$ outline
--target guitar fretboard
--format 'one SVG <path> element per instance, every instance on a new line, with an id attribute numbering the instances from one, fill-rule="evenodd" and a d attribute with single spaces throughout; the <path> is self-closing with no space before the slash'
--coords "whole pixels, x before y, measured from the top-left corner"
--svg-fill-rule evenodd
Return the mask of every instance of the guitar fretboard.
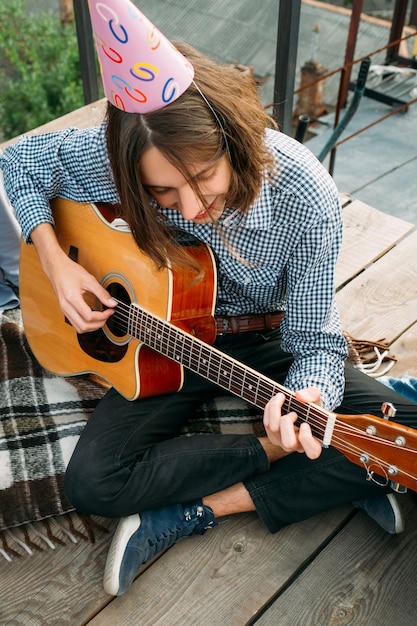
<path id="1" fill-rule="evenodd" d="M 318 410 L 326 421 L 328 416 L 326 411 L 312 405 L 299 402 L 291 392 L 274 381 L 236 360 L 212 346 L 142 309 L 137 304 L 131 304 L 129 314 L 128 333 L 156 351 L 173 360 L 235 395 L 263 410 L 268 401 L 279 392 L 283 392 L 286 397 L 284 404 L 285 412 L 295 411 L 303 421 L 309 421 L 310 412 L 314 410 L 316 420 Z"/>

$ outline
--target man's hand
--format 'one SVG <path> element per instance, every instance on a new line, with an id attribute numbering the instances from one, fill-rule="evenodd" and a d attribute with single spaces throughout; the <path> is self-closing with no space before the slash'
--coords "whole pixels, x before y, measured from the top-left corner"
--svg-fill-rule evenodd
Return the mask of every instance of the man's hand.
<path id="1" fill-rule="evenodd" d="M 320 441 L 313 436 L 309 424 L 305 422 L 301 423 L 300 427 L 294 426 L 298 415 L 294 412 L 284 415 L 280 414 L 285 398 L 284 394 L 279 393 L 268 402 L 265 408 L 264 415 L 264 425 L 270 443 L 279 448 L 285 453 L 281 456 L 295 452 L 305 453 L 310 459 L 314 459 L 320 456 L 322 448 Z M 302 402 L 308 402 L 320 404 L 320 393 L 318 389 L 312 387 L 296 392 L 296 399 Z"/>
<path id="2" fill-rule="evenodd" d="M 78 333 L 90 332 L 102 327 L 113 313 L 113 308 L 117 305 L 117 301 L 100 285 L 98 281 L 81 266 L 64 256 L 55 266 L 49 277 L 58 299 L 61 310 Z M 84 297 L 91 294 L 89 300 L 94 300 L 94 297 L 107 308 L 101 311 L 93 310 Z"/>
<path id="3" fill-rule="evenodd" d="M 56 294 L 62 312 L 78 333 L 90 332 L 101 328 L 112 314 L 117 302 L 99 283 L 95 278 L 81 266 L 69 258 L 60 247 L 51 224 L 43 223 L 34 229 L 31 234 L 32 240 L 36 247 L 43 270 L 48 277 Z M 100 311 L 93 310 L 84 297 L 89 295 L 95 297 L 107 309 Z"/>

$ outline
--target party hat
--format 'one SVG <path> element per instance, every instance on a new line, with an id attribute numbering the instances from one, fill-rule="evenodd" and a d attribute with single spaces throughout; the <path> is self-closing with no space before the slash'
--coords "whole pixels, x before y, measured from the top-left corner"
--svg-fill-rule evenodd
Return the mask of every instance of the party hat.
<path id="1" fill-rule="evenodd" d="M 194 72 L 192 65 L 163 35 L 130 0 L 89 0 L 90 15 L 99 59 L 104 90 L 107 100 L 119 108 L 132 113 L 147 113 L 160 109 L 178 98 L 189 86 L 193 80 Z"/>

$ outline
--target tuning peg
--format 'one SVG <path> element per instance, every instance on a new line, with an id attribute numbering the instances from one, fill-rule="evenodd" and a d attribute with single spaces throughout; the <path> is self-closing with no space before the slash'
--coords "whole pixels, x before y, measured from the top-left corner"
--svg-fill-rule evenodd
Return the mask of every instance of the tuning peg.
<path id="1" fill-rule="evenodd" d="M 388 402 L 384 402 L 381 406 L 381 410 L 384 417 L 384 419 L 388 420 L 391 418 L 395 417 L 397 411 L 395 407 L 392 403 Z"/>
<path id="2" fill-rule="evenodd" d="M 387 420 L 396 416 L 396 412 L 397 412 L 396 408 L 392 403 L 388 402 L 384 402 L 381 407 L 381 410 L 385 420 Z M 390 481 L 390 486 L 393 491 L 400 494 L 407 492 L 407 488 L 400 484 L 394 481 Z M 399 441 L 396 441 L 397 445 L 404 445 L 404 443 Z"/>
<path id="3" fill-rule="evenodd" d="M 404 486 L 399 484 L 399 483 L 392 481 L 390 481 L 390 486 L 393 491 L 397 493 L 402 494 L 407 492 L 407 487 Z"/>

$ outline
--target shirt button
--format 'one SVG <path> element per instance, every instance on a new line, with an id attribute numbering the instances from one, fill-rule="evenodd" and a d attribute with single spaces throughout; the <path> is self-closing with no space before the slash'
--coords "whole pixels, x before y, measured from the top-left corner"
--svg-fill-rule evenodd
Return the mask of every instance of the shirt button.
<path id="1" fill-rule="evenodd" d="M 246 276 L 248 277 L 245 277 L 244 281 L 243 281 L 245 285 L 247 285 L 251 284 L 252 281 L 251 281 L 250 277 Z"/>

